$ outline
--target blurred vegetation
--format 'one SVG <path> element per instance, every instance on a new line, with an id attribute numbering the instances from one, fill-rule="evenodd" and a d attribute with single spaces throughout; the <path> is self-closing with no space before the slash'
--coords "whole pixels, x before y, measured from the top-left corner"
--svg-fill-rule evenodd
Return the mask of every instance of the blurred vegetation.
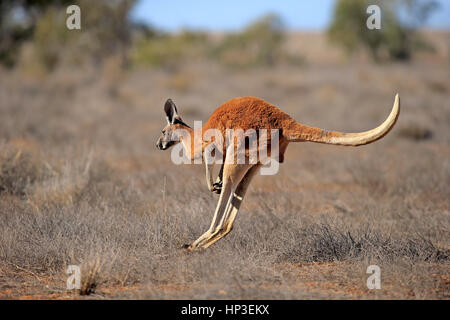
<path id="1" fill-rule="evenodd" d="M 394 60 L 405 60 L 409 59 L 415 50 L 426 49 L 431 49 L 431 47 L 420 35 L 417 30 L 428 17 L 431 12 L 437 8 L 437 2 L 433 0 L 397 0 L 393 1 L 379 0 L 337 0 L 334 10 L 333 20 L 328 30 L 330 40 L 344 47 L 348 52 L 352 52 L 360 48 L 366 49 L 375 61 L 379 61 L 383 55 Z M 367 7 L 373 4 L 378 5 L 381 9 L 381 29 L 369 30 L 366 26 L 366 21 L 369 16 L 366 12 Z M 399 13 L 405 13 L 401 18 Z"/>
<path id="2" fill-rule="evenodd" d="M 35 27 L 34 36 L 32 41 L 33 47 L 33 53 L 38 61 L 44 66 L 46 70 L 53 70 L 59 62 L 60 57 L 64 51 L 64 47 L 69 40 L 69 35 L 70 31 L 64 27 L 56 27 L 58 26 L 65 25 L 65 16 L 53 8 L 49 8 L 38 21 Z"/>
<path id="3" fill-rule="evenodd" d="M 294 64 L 304 64 L 302 55 L 287 53 L 285 46 L 286 40 L 283 20 L 277 14 L 269 14 L 258 19 L 239 32 L 213 35 L 196 31 L 186 30 L 173 34 L 164 32 L 145 24 L 133 23 L 130 18 L 130 13 L 137 0 L 2 0 L 0 4 L 0 64 L 9 67 L 19 64 L 26 70 L 38 69 L 45 72 L 51 71 L 63 64 L 76 65 L 90 64 L 97 67 L 104 67 L 105 63 L 116 73 L 131 65 L 157 67 L 173 69 L 196 60 L 210 59 L 229 67 L 244 68 L 249 67 L 272 66 L 279 63 Z M 426 41 L 422 39 L 416 30 L 435 8 L 437 3 L 433 0 L 398 0 L 394 1 L 376 0 L 339 0 L 336 4 L 333 21 L 328 31 L 331 40 L 341 45 L 350 52 L 364 47 L 376 61 L 385 56 L 394 59 L 408 59 L 415 49 L 431 49 Z M 365 10 L 369 4 L 378 4 L 382 9 L 382 30 L 369 30 L 365 27 L 368 15 Z M 66 26 L 66 9 L 69 4 L 80 5 L 82 30 L 68 30 Z M 404 12 L 407 19 L 398 17 L 397 12 Z"/>
<path id="4" fill-rule="evenodd" d="M 265 65 L 271 65 L 280 60 L 283 54 L 282 49 L 282 45 L 284 38 L 283 27 L 283 23 L 280 17 L 274 14 L 270 14 L 259 19 L 250 25 L 241 32 L 233 34 L 227 35 L 223 41 L 212 50 L 212 56 L 216 58 L 221 62 L 229 66 L 237 66 L 239 67 Z"/>
<path id="5" fill-rule="evenodd" d="M 205 56 L 209 45 L 207 35 L 200 32 L 195 32 L 184 30 L 177 34 L 167 34 L 146 28 L 140 28 L 140 34 L 137 38 L 131 54 L 133 63 L 139 65 L 154 66 L 161 66 L 171 68 L 176 68 L 179 64 L 195 58 Z"/>
<path id="6" fill-rule="evenodd" d="M 0 63 L 8 67 L 14 66 L 18 58 L 21 46 L 24 42 L 32 38 L 35 33 L 35 30 L 40 18 L 46 14 L 46 10 L 50 8 L 57 8 L 61 9 L 74 1 L 66 0 L 2 0 L 0 3 Z M 54 19 L 53 14 L 47 19 Z"/>
<path id="7" fill-rule="evenodd" d="M 6 0 L 0 2 L 0 63 L 10 68 L 20 62 L 27 68 L 41 67 L 46 71 L 51 71 L 64 61 L 76 64 L 89 62 L 98 65 L 112 56 L 119 56 L 121 66 L 127 66 L 130 52 L 133 64 L 153 66 L 174 67 L 179 64 L 197 58 L 215 58 L 226 64 L 249 65 L 273 64 L 280 54 L 283 37 L 280 18 L 272 15 L 257 21 L 242 32 L 227 36 L 221 44 L 212 44 L 210 39 L 204 33 L 185 30 L 177 34 L 167 34 L 142 24 L 132 24 L 129 18 L 129 14 L 136 0 L 101 0 L 97 1 L 81 0 L 72 1 L 68 0 Z M 68 30 L 65 23 L 67 16 L 65 10 L 68 4 L 80 5 L 82 30 Z"/>
<path id="8" fill-rule="evenodd" d="M 51 170 L 40 160 L 38 156 L 28 152 L 22 152 L 22 150 L 1 144 L 2 150 L 0 154 L 0 196 L 5 194 L 10 195 L 15 195 L 20 197 L 24 197 L 29 189 L 34 183 L 43 181 L 51 176 Z"/>
<path id="9" fill-rule="evenodd" d="M 263 66 L 270 66 L 278 62 L 301 63 L 303 59 L 286 54 L 283 49 L 284 37 L 283 22 L 279 16 L 272 14 L 266 15 L 252 23 L 243 31 L 216 37 L 198 31 L 184 30 L 176 34 L 166 33 L 147 25 L 131 22 L 129 15 L 136 1 L 132 0 L 97 1 L 81 0 L 72 1 L 64 0 L 30 1 L 9 0 L 1 2 L 0 7 L 1 44 L 0 49 L 0 63 L 10 67 L 15 65 L 19 62 L 24 69 L 33 71 L 37 68 L 46 72 L 54 70 L 57 66 L 66 63 L 79 65 L 89 63 L 99 67 L 108 61 L 113 61 L 123 67 L 128 66 L 131 61 L 132 65 L 173 68 L 197 59 L 210 59 L 228 66 L 242 67 Z M 66 7 L 70 4 L 80 5 L 82 30 L 68 30 L 66 26 Z"/>
<path id="10" fill-rule="evenodd" d="M 25 58 L 30 65 L 39 65 L 49 72 L 61 62 L 67 59 L 74 63 L 89 62 L 97 64 L 109 56 L 116 55 L 121 57 L 121 63 L 125 65 L 128 60 L 127 54 L 128 48 L 131 44 L 131 23 L 129 17 L 130 11 L 136 0 L 116 0 L 112 1 L 104 0 L 91 1 L 87 0 L 39 0 L 31 1 L 8 0 L 0 2 L 0 63 L 6 66 L 11 67 L 18 63 L 21 57 L 21 49 L 25 46 L 28 50 Z M 66 9 L 69 4 L 80 5 L 82 30 L 68 30 L 66 26 Z"/>
<path id="11" fill-rule="evenodd" d="M 121 61 L 125 66 L 128 62 L 128 50 L 131 45 L 132 23 L 130 17 L 131 10 L 136 2 L 136 0 L 98 0 L 94 1 L 84 0 L 79 0 L 80 8 L 89 8 L 82 11 L 82 24 L 83 32 L 80 33 L 86 37 L 81 42 L 94 59 L 94 62 L 99 62 L 105 57 L 113 55 L 118 55 L 121 59 Z"/>
<path id="12" fill-rule="evenodd" d="M 270 14 L 259 18 L 240 32 L 225 35 L 216 41 L 205 33 L 185 30 L 177 34 L 165 34 L 160 32 L 145 30 L 137 40 L 132 54 L 134 63 L 152 66 L 159 66 L 173 68 L 183 63 L 192 61 L 194 59 L 210 59 L 231 67 L 243 67 L 270 66 L 280 62 L 300 64 L 304 61 L 300 56 L 293 56 L 286 53 L 283 47 L 285 36 L 282 19 L 278 15 Z"/>

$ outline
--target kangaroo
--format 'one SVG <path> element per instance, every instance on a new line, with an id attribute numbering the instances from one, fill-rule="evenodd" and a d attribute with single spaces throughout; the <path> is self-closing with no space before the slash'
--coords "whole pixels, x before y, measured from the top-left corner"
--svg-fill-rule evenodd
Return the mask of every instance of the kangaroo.
<path id="1" fill-rule="evenodd" d="M 400 109 L 400 99 L 397 93 L 391 112 L 385 121 L 379 126 L 371 130 L 357 133 L 346 133 L 334 131 L 329 131 L 301 124 L 277 107 L 259 98 L 253 97 L 241 97 L 232 99 L 222 105 L 215 110 L 205 124 L 196 132 L 182 120 L 173 101 L 169 98 L 164 106 L 167 122 L 156 144 L 157 148 L 161 150 L 166 150 L 178 143 L 182 143 L 186 156 L 191 159 L 205 158 L 206 178 L 209 190 L 220 194 L 218 203 L 209 229 L 191 244 L 184 245 L 185 249 L 189 251 L 208 248 L 231 231 L 239 209 L 250 183 L 263 164 L 260 160 L 254 164 L 248 161 L 249 146 L 245 145 L 244 137 L 238 138 L 243 141 L 237 141 L 245 146 L 245 163 L 239 163 L 235 161 L 223 161 L 216 183 L 213 182 L 212 171 L 214 163 L 206 161 L 205 155 L 211 146 L 214 146 L 218 156 L 224 160 L 234 155 L 231 151 L 235 145 L 228 147 L 223 143 L 218 143 L 216 139 L 205 140 L 203 134 L 209 129 L 215 129 L 225 137 L 228 129 L 257 130 L 264 129 L 268 130 L 275 129 L 279 131 L 278 158 L 281 164 L 284 160 L 284 154 L 290 142 L 312 142 L 336 145 L 351 146 L 357 146 L 369 144 L 382 138 L 391 130 L 399 117 Z M 263 146 L 270 155 L 270 142 Z M 195 148 L 196 142 L 201 148 Z"/>

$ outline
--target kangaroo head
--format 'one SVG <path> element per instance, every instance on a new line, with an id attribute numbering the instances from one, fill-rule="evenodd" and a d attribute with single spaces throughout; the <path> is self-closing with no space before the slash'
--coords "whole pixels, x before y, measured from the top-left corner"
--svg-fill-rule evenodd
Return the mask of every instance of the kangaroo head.
<path id="1" fill-rule="evenodd" d="M 156 145 L 158 149 L 162 150 L 166 150 L 179 142 L 182 136 L 183 132 L 185 132 L 187 128 L 191 128 L 186 124 L 185 124 L 179 115 L 176 106 L 172 100 L 168 99 L 165 104 L 164 109 L 166 117 L 168 124 L 163 128 L 161 136 L 158 139 Z M 185 130 L 179 130 L 183 128 Z"/>

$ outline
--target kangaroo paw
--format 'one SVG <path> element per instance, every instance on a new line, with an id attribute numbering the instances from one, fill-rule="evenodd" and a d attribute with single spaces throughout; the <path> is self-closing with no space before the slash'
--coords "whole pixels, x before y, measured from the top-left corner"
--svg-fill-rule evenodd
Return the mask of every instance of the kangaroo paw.
<path id="1" fill-rule="evenodd" d="M 213 189 L 211 191 L 216 193 L 219 194 L 221 193 L 223 183 L 222 182 L 222 181 L 218 182 L 217 182 L 213 184 Z"/>

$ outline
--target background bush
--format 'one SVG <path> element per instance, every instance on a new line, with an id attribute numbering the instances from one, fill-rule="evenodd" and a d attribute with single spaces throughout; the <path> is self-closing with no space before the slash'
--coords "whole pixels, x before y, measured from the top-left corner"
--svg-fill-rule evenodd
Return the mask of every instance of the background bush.
<path id="1" fill-rule="evenodd" d="M 424 22 L 429 15 L 438 5 L 435 1 L 406 0 L 400 1 L 386 1 L 380 0 L 376 1 L 362 0 L 338 0 L 334 9 L 333 20 L 328 30 L 330 40 L 345 48 L 348 52 L 352 52 L 359 48 L 362 48 L 368 51 L 374 60 L 378 61 L 381 55 L 386 55 L 391 59 L 398 59 L 402 60 L 409 59 L 415 49 L 429 48 L 429 46 L 417 32 L 417 28 Z M 369 16 L 366 12 L 367 7 L 373 4 L 380 6 L 381 10 L 381 29 L 370 30 L 364 27 Z M 408 19 L 401 19 L 397 13 L 402 12 L 408 13 Z"/>

